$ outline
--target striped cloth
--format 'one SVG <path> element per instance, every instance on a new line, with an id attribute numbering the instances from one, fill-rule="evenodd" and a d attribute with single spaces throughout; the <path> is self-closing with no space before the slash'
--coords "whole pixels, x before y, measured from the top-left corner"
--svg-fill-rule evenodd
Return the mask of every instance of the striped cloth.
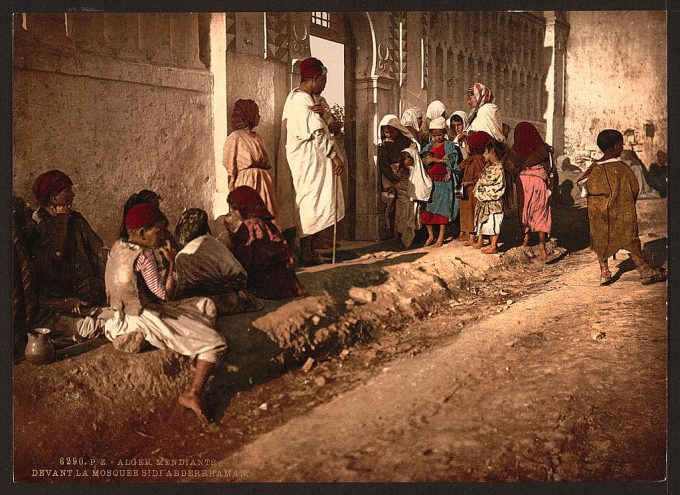
<path id="1" fill-rule="evenodd" d="M 174 289 L 176 282 L 174 277 L 169 273 L 165 283 L 162 282 L 153 251 L 149 249 L 145 249 L 137 258 L 135 262 L 135 271 L 141 274 L 149 290 L 162 301 L 168 301 L 169 295 Z"/>
<path id="2" fill-rule="evenodd" d="M 254 100 L 248 99 L 240 99 L 235 102 L 231 118 L 232 124 L 232 130 L 242 129 L 255 127 L 259 110 L 258 106 Z"/>

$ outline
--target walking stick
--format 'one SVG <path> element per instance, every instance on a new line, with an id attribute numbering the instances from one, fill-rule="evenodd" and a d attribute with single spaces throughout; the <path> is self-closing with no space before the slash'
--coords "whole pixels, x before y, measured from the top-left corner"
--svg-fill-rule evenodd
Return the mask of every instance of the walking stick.
<path id="1" fill-rule="evenodd" d="M 338 175 L 333 174 L 333 186 L 334 208 L 334 218 L 333 235 L 332 258 L 332 264 L 334 265 L 336 262 L 336 250 L 337 228 L 337 216 L 338 214 L 337 209 L 338 203 L 337 199 L 338 189 L 337 185 Z"/>

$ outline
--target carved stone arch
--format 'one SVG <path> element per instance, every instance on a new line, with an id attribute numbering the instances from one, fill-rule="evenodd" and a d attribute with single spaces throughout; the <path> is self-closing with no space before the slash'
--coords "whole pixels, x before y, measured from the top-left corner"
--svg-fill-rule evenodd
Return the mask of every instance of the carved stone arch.
<path id="1" fill-rule="evenodd" d="M 357 12 L 345 12 L 346 28 L 345 90 L 346 110 L 345 141 L 348 163 L 346 222 L 350 239 L 370 240 L 374 241 L 384 236 L 384 205 L 380 200 L 380 175 L 376 164 L 378 120 L 386 114 L 397 113 L 399 84 L 398 71 L 395 78 L 395 67 L 399 68 L 398 35 L 397 30 L 397 45 L 394 45 L 394 19 L 383 13 Z"/>

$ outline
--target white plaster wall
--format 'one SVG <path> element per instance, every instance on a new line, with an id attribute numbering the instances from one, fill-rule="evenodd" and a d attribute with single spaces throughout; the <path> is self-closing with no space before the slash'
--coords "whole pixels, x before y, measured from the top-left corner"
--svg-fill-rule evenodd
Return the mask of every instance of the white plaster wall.
<path id="1" fill-rule="evenodd" d="M 13 60 L 13 193 L 35 204 L 30 190 L 36 177 L 47 170 L 59 168 L 72 178 L 76 195 L 74 208 L 81 211 L 108 246 L 117 238 L 124 203 L 131 193 L 141 189 L 151 189 L 163 196 L 162 207 L 173 226 L 184 207 L 199 207 L 209 211 L 215 186 L 212 96 L 213 76 L 198 59 L 198 20 L 196 14 L 133 14 L 99 15 L 29 14 L 18 18 L 15 34 Z"/>
<path id="2" fill-rule="evenodd" d="M 567 53 L 566 113 L 565 118 L 565 152 L 574 162 L 583 163 L 599 155 L 595 142 L 597 134 L 606 127 L 622 131 L 631 128 L 637 132 L 638 138 L 634 147 L 645 164 L 650 164 L 657 149 L 665 149 L 667 145 L 667 105 L 666 12 L 634 11 L 600 12 L 569 12 L 570 29 Z M 655 126 L 654 139 L 645 138 L 644 125 L 647 121 Z"/>
<path id="3" fill-rule="evenodd" d="M 75 201 L 74 208 L 82 212 L 108 246 L 116 239 L 124 203 L 131 193 L 141 189 L 151 189 L 163 196 L 162 207 L 173 225 L 184 207 L 199 207 L 210 211 L 214 181 L 210 93 L 134 83 L 27 70 L 15 70 L 13 81 L 14 153 L 13 192 L 34 204 L 31 188 L 36 176 L 55 167 L 68 174 L 74 182 Z"/>

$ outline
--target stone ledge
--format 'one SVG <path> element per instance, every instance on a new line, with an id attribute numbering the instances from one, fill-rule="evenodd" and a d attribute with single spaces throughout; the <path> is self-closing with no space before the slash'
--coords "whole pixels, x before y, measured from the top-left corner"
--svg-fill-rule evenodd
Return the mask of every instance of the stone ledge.
<path id="1" fill-rule="evenodd" d="M 213 75 L 207 70 L 158 66 L 141 62 L 119 60 L 110 57 L 80 52 L 76 54 L 63 51 L 53 52 L 48 49 L 36 48 L 23 51 L 15 57 L 13 64 L 14 70 L 19 70 L 51 72 L 78 77 L 84 77 L 179 89 L 204 93 L 212 93 L 213 81 Z"/>

